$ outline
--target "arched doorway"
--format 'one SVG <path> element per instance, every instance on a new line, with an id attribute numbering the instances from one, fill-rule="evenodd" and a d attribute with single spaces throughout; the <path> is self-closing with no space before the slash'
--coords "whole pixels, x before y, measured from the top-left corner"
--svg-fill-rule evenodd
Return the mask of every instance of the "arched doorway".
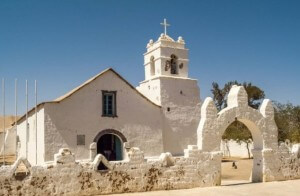
<path id="1" fill-rule="evenodd" d="M 219 130 L 218 135 L 218 137 L 214 139 L 217 141 L 220 147 L 222 135 L 224 134 L 229 125 L 237 121 L 241 123 L 246 127 L 247 127 L 251 134 L 253 139 L 253 148 L 251 152 L 252 152 L 253 156 L 253 161 L 251 165 L 252 166 L 251 171 L 251 175 L 249 181 L 250 182 L 262 182 L 263 176 L 263 160 L 262 156 L 263 144 L 263 136 L 260 130 L 260 129 L 253 119 L 254 118 L 258 118 L 254 112 L 251 117 L 247 117 L 250 119 L 245 119 L 245 117 L 240 116 L 239 118 L 237 117 L 232 116 L 232 113 L 218 113 L 220 114 L 217 123 L 218 123 L 217 130 Z M 236 113 L 236 109 L 232 108 L 231 112 Z"/>
<path id="2" fill-rule="evenodd" d="M 251 182 L 251 178 L 253 169 L 253 158 L 252 154 L 253 146 L 253 140 L 251 132 L 244 124 L 237 120 L 229 125 L 225 131 L 222 136 L 221 151 L 223 155 L 221 165 L 221 181 L 222 185 L 240 184 L 247 183 Z"/>
<path id="3" fill-rule="evenodd" d="M 121 132 L 111 129 L 108 129 L 102 131 L 98 133 L 94 140 L 97 144 L 97 154 L 102 154 L 109 161 L 115 161 L 122 160 L 124 152 L 123 147 L 124 142 L 128 142 L 127 141 L 125 137 Z M 107 170 L 107 167 L 102 163 L 101 162 L 98 166 L 98 170 Z"/>
<path id="4" fill-rule="evenodd" d="M 122 160 L 122 143 L 120 139 L 116 135 L 110 134 L 105 134 L 101 136 L 97 142 L 97 154 L 101 154 L 105 156 L 108 161 Z"/>
<path id="5" fill-rule="evenodd" d="M 124 142 L 128 142 L 124 135 L 120 132 L 112 129 L 108 129 L 102 131 L 98 133 L 94 140 L 97 144 L 97 154 L 101 154 L 105 156 L 108 161 L 113 161 L 122 160 L 124 152 L 123 151 L 123 146 Z"/>

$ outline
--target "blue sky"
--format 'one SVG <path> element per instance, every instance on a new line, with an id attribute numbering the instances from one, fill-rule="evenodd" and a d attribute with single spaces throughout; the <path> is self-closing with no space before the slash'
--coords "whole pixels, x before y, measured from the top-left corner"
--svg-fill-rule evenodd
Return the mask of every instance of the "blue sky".
<path id="1" fill-rule="evenodd" d="M 162 0 L 140 1 L 62 0 L 41 1 L 25 0 L 0 0 L 0 77 L 6 78 L 6 87 L 7 113 L 14 113 L 14 79 L 18 77 L 19 113 L 23 113 L 25 109 L 25 79 L 29 79 L 30 108 L 34 103 L 34 80 L 38 80 L 39 90 L 39 102 L 53 99 L 65 93 L 106 68 L 112 67 L 131 83 L 135 86 L 144 79 L 143 56 L 147 42 L 151 39 L 156 40 L 163 30 L 160 24 L 165 17 L 171 25 L 167 33 L 176 40 L 178 36 L 183 36 L 190 51 L 190 76 L 198 80 L 202 99 L 211 95 L 210 91 L 213 80 L 223 85 L 226 81 L 234 80 L 251 82 L 264 90 L 268 98 L 284 103 L 300 104 L 300 1 L 266 0 L 198 0 L 192 1 L 174 0 L 170 1 Z"/>

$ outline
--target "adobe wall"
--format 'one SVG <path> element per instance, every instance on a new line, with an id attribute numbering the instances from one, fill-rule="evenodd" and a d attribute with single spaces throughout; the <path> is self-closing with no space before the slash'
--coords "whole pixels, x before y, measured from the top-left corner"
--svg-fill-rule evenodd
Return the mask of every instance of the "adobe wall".
<path id="1" fill-rule="evenodd" d="M 296 179 L 300 179 L 300 147 L 293 152 L 291 151 L 285 143 L 281 143 L 281 144 L 278 148 L 274 150 L 271 149 L 267 149 L 263 151 L 264 163 L 264 175 L 263 177 L 265 182 L 274 181 L 279 181 Z"/>
<path id="2" fill-rule="evenodd" d="M 137 89 L 146 96 L 156 103 L 161 105 L 163 124 L 163 136 L 164 152 L 170 152 L 174 155 L 179 156 L 183 156 L 183 151 L 187 145 L 196 145 L 197 141 L 197 135 L 196 131 L 200 120 L 200 111 L 201 107 L 200 92 L 199 88 L 197 84 L 197 80 L 185 78 L 166 76 L 162 76 L 158 77 L 154 77 L 150 80 L 142 82 Z"/>
<path id="3" fill-rule="evenodd" d="M 222 152 L 204 152 L 198 149 L 197 146 L 190 145 L 184 152 L 184 156 L 180 157 L 174 157 L 169 153 L 162 153 L 159 159 L 148 160 L 144 158 L 144 153 L 137 148 L 131 148 L 128 153 L 128 159 L 123 161 L 108 162 L 103 155 L 99 154 L 94 159 L 84 162 L 75 162 L 75 155 L 68 149 L 60 149 L 59 153 L 55 154 L 53 162 L 43 166 L 35 166 L 31 167 L 29 162 L 24 158 L 19 158 L 13 166 L 0 167 L 0 195 L 90 195 L 131 192 L 140 192 L 158 190 L 185 189 L 197 187 L 219 186 L 221 182 L 221 164 Z M 293 153 L 283 145 L 275 151 L 264 151 L 265 166 L 264 181 L 300 179 L 300 167 L 299 150 Z M 22 162 L 27 168 L 28 173 L 21 173 L 18 167 Z M 108 169 L 100 172 L 97 168 L 100 163 L 104 164 Z"/>
<path id="4" fill-rule="evenodd" d="M 197 132 L 198 134 L 198 147 L 204 152 L 216 152 L 220 150 L 220 145 L 222 136 L 228 126 L 236 120 L 242 122 L 251 132 L 253 139 L 253 148 L 252 152 L 253 156 L 252 182 L 264 182 L 278 180 L 296 179 L 300 177 L 300 169 L 299 148 L 292 153 L 285 144 L 278 145 L 278 130 L 274 118 L 274 109 L 270 100 L 265 99 L 258 110 L 249 107 L 248 102 L 248 96 L 243 86 L 233 86 L 228 94 L 227 107 L 218 113 L 213 101 L 212 98 L 205 99 L 201 109 L 201 118 Z"/>
<path id="5" fill-rule="evenodd" d="M 43 164 L 44 162 L 45 145 L 44 144 L 45 140 L 44 129 L 44 117 L 45 119 L 44 113 L 44 108 L 38 108 L 37 117 L 37 129 L 38 131 L 36 135 L 36 124 L 35 119 L 36 121 L 35 113 L 33 112 L 29 113 L 28 116 L 28 131 L 26 134 L 26 121 L 24 118 L 17 126 L 17 135 L 19 140 L 17 145 L 18 157 L 26 157 L 26 154 L 27 154 L 28 161 L 32 164 L 36 164 L 36 160 L 38 165 L 39 164 Z M 26 152 L 26 148 L 28 149 L 27 152 Z M 27 145 L 26 143 L 27 140 Z"/>
<path id="6" fill-rule="evenodd" d="M 127 140 L 129 145 L 138 147 L 145 152 L 145 156 L 158 156 L 163 152 L 162 131 L 162 115 L 161 108 L 150 102 L 133 89 L 115 74 L 111 71 L 107 71 L 93 81 L 77 91 L 69 97 L 58 103 L 53 103 L 45 104 L 45 161 L 52 161 L 55 153 L 61 148 L 70 148 L 75 155 L 77 159 L 89 159 L 89 146 L 93 141 L 100 131 L 110 129 L 116 130 L 124 135 Z M 102 117 L 102 90 L 117 91 L 117 117 Z M 76 135 L 85 135 L 85 145 L 77 145 L 76 140 Z M 148 140 L 145 142 L 145 137 Z"/>
<path id="7" fill-rule="evenodd" d="M 0 168 L 0 195 L 87 195 L 132 192 L 137 192 L 157 190 L 182 189 L 197 187 L 214 186 L 221 184 L 221 161 L 222 155 L 220 148 L 221 137 L 228 125 L 236 118 L 244 123 L 249 129 L 253 135 L 254 143 L 254 148 L 252 152 L 254 158 L 253 163 L 252 182 L 262 181 L 266 182 L 280 180 L 300 179 L 300 145 L 296 145 L 291 151 L 286 144 L 277 144 L 277 128 L 274 119 L 274 110 L 269 100 L 265 100 L 259 110 L 252 109 L 247 104 L 247 95 L 242 87 L 233 86 L 229 94 L 228 107 L 218 114 L 211 98 L 206 99 L 201 109 L 201 119 L 198 130 L 198 146 L 190 145 L 184 151 L 184 156 L 174 157 L 169 153 L 162 153 L 158 159 L 144 159 L 144 153 L 138 148 L 131 147 L 127 153 L 127 158 L 122 161 L 107 161 L 104 156 L 100 154 L 96 155 L 92 147 L 89 153 L 89 160 L 79 162 L 75 162 L 75 155 L 67 148 L 61 149 L 54 157 L 54 161 L 44 166 L 31 166 L 27 159 L 19 158 L 14 165 Z M 27 168 L 27 174 L 17 168 L 23 162 Z M 97 170 L 100 163 L 106 166 L 107 170 Z"/>
<path id="8" fill-rule="evenodd" d="M 75 195 L 84 195 L 135 192 L 158 190 L 180 189 L 197 187 L 214 186 L 220 184 L 220 169 L 217 163 L 221 161 L 221 153 L 203 153 L 194 146 L 190 146 L 185 151 L 185 156 L 181 157 L 174 157 L 169 153 L 163 153 L 158 160 L 148 160 L 144 159 L 144 153 L 137 148 L 131 148 L 128 154 L 129 158 L 128 160 L 113 162 L 108 162 L 101 154 L 97 155 L 95 159 L 88 162 L 75 163 L 75 156 L 67 149 L 61 149 L 59 153 L 55 155 L 54 163 L 43 167 L 39 166 L 30 167 L 29 162 L 25 159 L 19 159 L 12 167 L 2 167 L 0 171 L 0 195 Z M 29 173 L 23 180 L 19 173 L 15 174 L 16 169 L 21 162 L 25 163 L 29 169 Z M 97 165 L 101 162 L 108 167 L 108 171 L 97 171 Z"/>

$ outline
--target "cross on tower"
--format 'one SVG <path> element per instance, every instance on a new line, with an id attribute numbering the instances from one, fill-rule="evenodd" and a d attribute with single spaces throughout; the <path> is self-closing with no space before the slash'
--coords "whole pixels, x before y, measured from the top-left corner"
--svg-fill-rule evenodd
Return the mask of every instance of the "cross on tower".
<path id="1" fill-rule="evenodd" d="M 164 34 L 167 35 L 167 26 L 170 26 L 170 24 L 167 24 L 167 20 L 165 18 L 163 23 L 159 23 L 163 26 L 164 26 Z"/>

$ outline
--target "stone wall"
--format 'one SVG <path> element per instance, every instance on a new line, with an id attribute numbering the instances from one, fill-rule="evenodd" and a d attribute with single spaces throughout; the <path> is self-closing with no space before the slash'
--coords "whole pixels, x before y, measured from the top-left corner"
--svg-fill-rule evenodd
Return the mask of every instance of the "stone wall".
<path id="1" fill-rule="evenodd" d="M 59 153 L 55 155 L 54 162 L 44 166 L 30 166 L 29 162 L 25 159 L 20 158 L 13 166 L 1 168 L 0 185 L 0 195 L 83 195 L 102 194 L 159 190 L 180 189 L 197 187 L 214 186 L 220 184 L 220 171 L 219 164 L 221 160 L 221 153 L 203 153 L 195 146 L 188 146 L 183 157 L 174 157 L 169 153 L 162 153 L 159 159 L 151 160 L 144 159 L 143 152 L 136 148 L 131 148 L 128 154 L 129 160 L 109 162 L 100 154 L 96 156 L 95 160 L 88 162 L 75 162 L 75 156 L 67 149 L 61 149 Z M 20 171 L 19 164 L 24 163 L 28 170 L 27 173 Z M 107 170 L 98 171 L 97 167 L 101 163 L 107 167 Z"/>
<path id="2" fill-rule="evenodd" d="M 222 152 L 204 152 L 194 145 L 190 145 L 184 151 L 184 156 L 180 157 L 174 157 L 169 153 L 162 153 L 158 159 L 144 159 L 144 153 L 138 148 L 131 148 L 128 153 L 128 159 L 123 161 L 107 161 L 103 155 L 99 154 L 93 159 L 83 162 L 75 162 L 75 156 L 70 150 L 65 148 L 60 150 L 54 157 L 54 161 L 43 166 L 31 166 L 29 162 L 24 158 L 20 158 L 11 166 L 0 167 L 0 195 L 86 195 L 149 191 L 158 190 L 184 189 L 198 187 L 216 186 L 221 184 L 221 164 Z M 264 181 L 287 180 L 296 179 L 300 178 L 300 161 L 299 150 L 292 152 L 282 143 L 277 150 L 263 150 L 264 164 Z M 98 170 L 100 163 L 106 169 Z"/>
<path id="3" fill-rule="evenodd" d="M 265 182 L 272 181 L 280 181 L 285 180 L 300 179 L 300 145 L 296 151 L 291 151 L 285 143 L 281 143 L 278 149 L 267 149 L 263 151 L 264 163 L 264 175 L 263 177 Z"/>

